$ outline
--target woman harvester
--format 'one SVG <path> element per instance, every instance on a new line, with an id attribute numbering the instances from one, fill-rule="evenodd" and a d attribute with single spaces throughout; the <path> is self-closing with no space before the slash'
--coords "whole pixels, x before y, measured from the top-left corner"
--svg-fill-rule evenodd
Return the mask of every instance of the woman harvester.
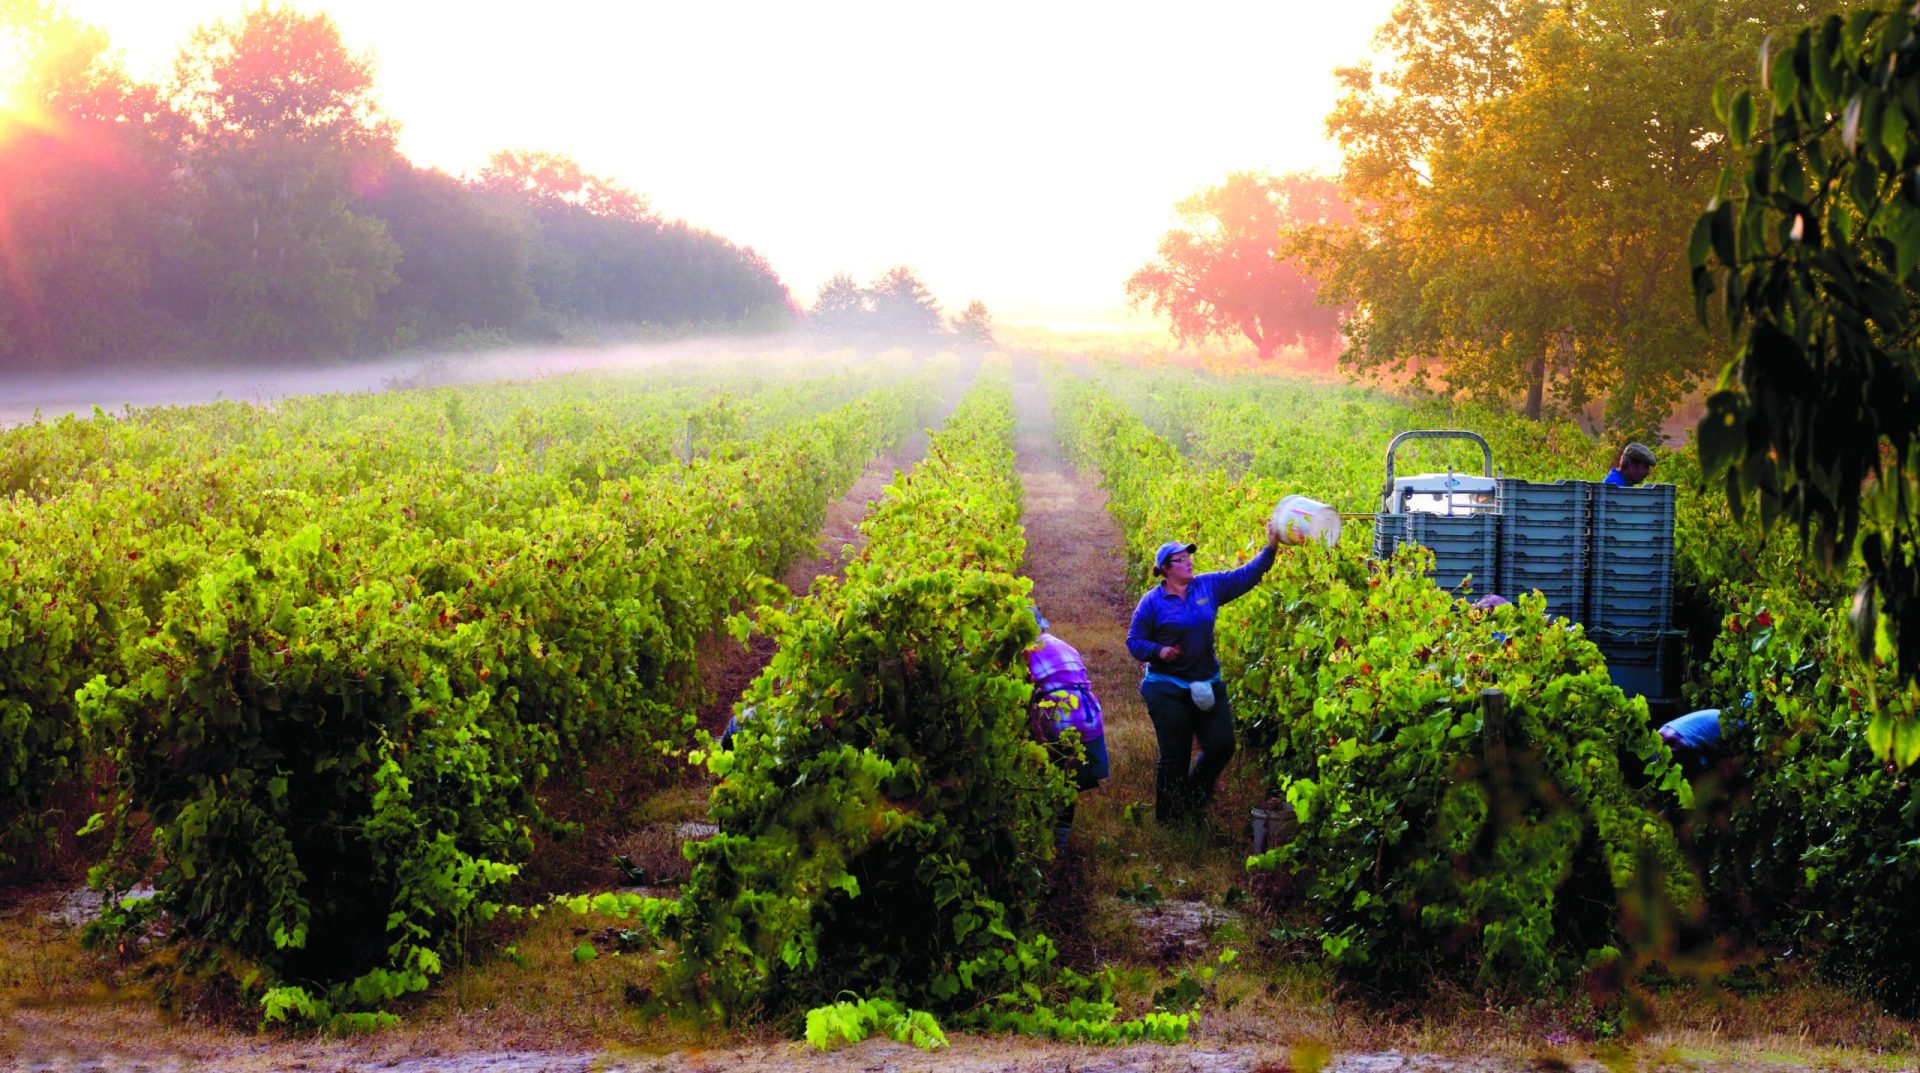
<path id="1" fill-rule="evenodd" d="M 1219 607 L 1251 590 L 1272 566 L 1281 533 L 1269 522 L 1266 547 L 1256 557 L 1234 570 L 1195 575 L 1191 557 L 1197 545 L 1175 541 L 1162 544 L 1156 552 L 1153 573 L 1162 580 L 1143 595 L 1132 617 L 1127 638 L 1128 653 L 1146 665 L 1140 689 L 1155 729 L 1159 755 L 1155 775 L 1156 819 L 1162 823 L 1199 822 L 1211 797 L 1215 783 L 1235 750 L 1231 711 L 1215 654 L 1214 631 Z M 1196 740 L 1200 753 L 1189 761 Z"/>

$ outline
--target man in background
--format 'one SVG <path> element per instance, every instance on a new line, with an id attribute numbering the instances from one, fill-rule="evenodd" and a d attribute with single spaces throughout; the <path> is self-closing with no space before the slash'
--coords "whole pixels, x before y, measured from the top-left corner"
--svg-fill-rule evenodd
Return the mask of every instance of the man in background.
<path id="1" fill-rule="evenodd" d="M 1628 487 L 1638 486 L 1646 480 L 1656 465 L 1654 455 L 1648 447 L 1636 442 L 1630 443 L 1622 450 L 1615 466 L 1604 478 L 1605 484 Z"/>

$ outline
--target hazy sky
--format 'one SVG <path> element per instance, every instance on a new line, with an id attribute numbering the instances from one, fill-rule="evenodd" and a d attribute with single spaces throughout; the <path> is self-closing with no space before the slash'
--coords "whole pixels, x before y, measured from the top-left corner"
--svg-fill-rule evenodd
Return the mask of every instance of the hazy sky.
<path id="1" fill-rule="evenodd" d="M 867 280 L 894 264 L 911 264 L 951 311 L 978 297 L 1000 318 L 1078 326 L 1122 317 L 1126 276 L 1151 256 L 1178 200 L 1236 170 L 1330 169 L 1338 158 L 1323 123 L 1336 94 L 1331 69 L 1364 57 L 1393 0 L 1156 3 L 730 3 L 453 3 L 416 0 L 309 0 L 294 6 L 331 13 L 351 48 L 373 52 L 384 106 L 401 124 L 401 147 L 415 162 L 467 175 L 500 147 L 559 151 L 649 197 L 656 209 L 761 250 L 805 306 L 835 270 Z M 107 30 L 137 76 L 158 78 L 197 24 L 241 14 L 244 0 L 67 0 L 69 12 Z"/>

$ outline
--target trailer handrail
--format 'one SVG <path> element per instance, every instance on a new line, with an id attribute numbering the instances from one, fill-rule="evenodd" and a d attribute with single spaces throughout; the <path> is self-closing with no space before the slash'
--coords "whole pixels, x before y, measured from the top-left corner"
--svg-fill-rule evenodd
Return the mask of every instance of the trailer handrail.
<path id="1" fill-rule="evenodd" d="M 1396 435 L 1387 446 L 1385 464 L 1386 476 L 1382 491 L 1381 508 L 1383 512 L 1390 511 L 1393 491 L 1396 449 L 1405 441 L 1411 439 L 1466 439 L 1478 444 L 1483 452 L 1484 477 L 1494 477 L 1491 447 L 1485 439 L 1477 433 L 1464 430 L 1410 430 Z"/>

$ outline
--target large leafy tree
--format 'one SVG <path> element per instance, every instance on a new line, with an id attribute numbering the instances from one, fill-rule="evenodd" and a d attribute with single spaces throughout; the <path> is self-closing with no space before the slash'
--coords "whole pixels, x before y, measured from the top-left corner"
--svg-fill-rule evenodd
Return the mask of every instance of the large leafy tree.
<path id="1" fill-rule="evenodd" d="M 1652 425 L 1719 359 L 1714 343 L 1692 326 L 1681 237 L 1726 155 L 1710 105 L 1712 86 L 1744 69 L 1767 28 L 1794 19 L 1802 6 L 1793 0 L 1684 0 L 1662 5 L 1605 0 L 1404 0 L 1378 38 L 1388 61 L 1341 71 L 1347 90 L 1328 123 L 1346 151 L 1340 182 L 1358 209 L 1357 227 L 1306 229 L 1289 241 L 1326 280 L 1325 299 L 1352 305 L 1350 362 L 1360 369 L 1431 376 L 1453 393 L 1524 399 L 1528 414 L 1580 409 L 1604 395 L 1609 423 L 1634 430 Z"/>
<path id="2" fill-rule="evenodd" d="M 217 21 L 197 29 L 174 65 L 174 88 L 180 108 L 192 119 L 202 138 L 221 143 L 290 140 L 383 148 L 391 146 L 394 125 L 379 109 L 374 90 L 374 65 L 370 56 L 347 50 L 331 17 L 302 12 L 290 6 L 264 4 L 248 9 L 237 22 Z"/>
<path id="3" fill-rule="evenodd" d="M 1861 657 L 1895 663 L 1904 692 L 1880 701 L 1868 735 L 1875 752 L 1905 765 L 1920 760 L 1920 723 L 1915 710 L 1920 671 L 1920 53 L 1912 9 L 1901 3 L 1830 16 L 1764 56 L 1758 95 L 1742 90 L 1725 105 L 1728 130 L 1746 165 L 1736 186 L 1731 168 L 1720 196 L 1695 226 L 1690 252 L 1702 319 L 1717 288 L 1723 291 L 1726 323 L 1739 348 L 1698 428 L 1702 468 L 1724 474 L 1735 511 L 1753 496 L 1763 523 L 1795 523 L 1826 566 L 1839 567 L 1857 551 L 1867 574 L 1856 595 L 1853 618 Z"/>
<path id="4" fill-rule="evenodd" d="M 1235 172 L 1221 185 L 1207 189 L 1179 203 L 1176 210 L 1184 225 L 1169 232 L 1160 243 L 1157 257 L 1132 275 L 1126 286 L 1130 301 L 1169 318 L 1176 336 L 1183 341 L 1243 337 L 1256 347 L 1260 359 L 1272 359 L 1283 345 L 1298 343 L 1311 352 L 1330 353 L 1338 343 L 1338 314 L 1316 304 L 1316 283 L 1292 260 L 1279 257 L 1278 242 L 1282 227 L 1349 223 L 1352 218 L 1331 181 L 1303 174 L 1274 177 Z"/>
<path id="5" fill-rule="evenodd" d="M 196 165 L 189 178 L 193 232 L 207 322 L 221 340 L 247 351 L 282 354 L 337 352 L 354 348 L 380 294 L 395 284 L 399 251 L 380 220 L 355 205 L 355 184 L 369 185 L 394 162 L 391 126 L 374 101 L 371 60 L 347 50 L 331 18 L 263 5 L 249 10 L 236 23 L 215 22 L 198 30 L 175 63 L 174 94 L 178 107 L 192 122 Z"/>

